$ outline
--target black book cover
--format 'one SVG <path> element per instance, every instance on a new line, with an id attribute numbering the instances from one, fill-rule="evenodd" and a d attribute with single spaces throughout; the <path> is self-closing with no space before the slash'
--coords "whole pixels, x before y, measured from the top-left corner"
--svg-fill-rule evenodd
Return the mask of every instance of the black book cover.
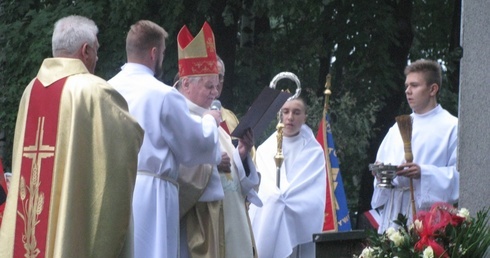
<path id="1" fill-rule="evenodd" d="M 255 137 L 259 137 L 269 125 L 272 120 L 277 117 L 277 114 L 281 108 L 287 100 L 291 95 L 290 93 L 273 89 L 269 87 L 265 87 L 250 107 L 246 113 L 240 120 L 238 125 L 235 129 L 231 134 L 233 137 L 241 138 L 244 134 L 248 128 L 252 128 Z"/>

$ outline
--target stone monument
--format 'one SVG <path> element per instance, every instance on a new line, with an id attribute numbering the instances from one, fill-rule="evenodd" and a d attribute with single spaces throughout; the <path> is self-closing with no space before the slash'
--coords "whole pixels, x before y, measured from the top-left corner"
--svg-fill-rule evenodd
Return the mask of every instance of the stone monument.
<path id="1" fill-rule="evenodd" d="M 461 45 L 463 49 L 463 58 L 461 59 L 460 74 L 458 152 L 458 167 L 460 174 L 460 199 L 459 206 L 468 208 L 473 215 L 482 208 L 490 206 L 490 178 L 488 174 L 490 170 L 490 132 L 490 107 L 489 103 L 490 61 L 490 48 L 488 44 L 490 38 L 490 0 L 462 0 L 461 32 Z M 488 250 L 485 257 L 490 257 L 490 253 Z"/>
<path id="2" fill-rule="evenodd" d="M 490 91 L 490 45 L 490 0 L 462 0 L 462 12 L 461 21 L 462 25 L 461 44 L 463 51 L 463 56 L 461 60 L 460 73 L 458 148 L 458 169 L 460 173 L 460 199 L 459 206 L 468 208 L 474 216 L 478 210 L 490 206 L 490 160 L 490 105 L 489 101 Z"/>

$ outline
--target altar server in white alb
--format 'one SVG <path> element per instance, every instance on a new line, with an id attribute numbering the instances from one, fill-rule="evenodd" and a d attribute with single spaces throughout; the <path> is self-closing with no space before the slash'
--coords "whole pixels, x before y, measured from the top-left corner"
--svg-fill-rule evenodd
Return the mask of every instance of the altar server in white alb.
<path id="1" fill-rule="evenodd" d="M 407 163 L 404 159 L 404 146 L 400 132 L 396 123 L 388 132 L 378 150 L 376 161 L 386 164 L 398 165 L 397 177 L 393 181 L 395 189 L 384 189 L 376 187 L 377 179 L 374 180 L 375 186 L 371 204 L 373 209 L 377 209 L 380 214 L 378 233 L 382 233 L 389 227 L 397 227 L 393 222 L 400 212 L 409 217 L 409 221 L 412 221 L 412 212 L 410 196 L 410 179 L 413 179 L 414 195 L 416 210 L 428 210 L 434 202 L 446 202 L 452 204 L 458 203 L 459 193 L 459 173 L 456 168 L 457 154 L 457 137 L 458 119 L 440 106 L 437 101 L 437 96 L 441 88 L 442 78 L 440 65 L 436 61 L 424 60 L 419 60 L 405 67 L 405 92 L 408 103 L 413 111 L 411 115 L 413 119 L 412 138 L 411 142 L 413 157 L 413 162 Z"/>
<path id="2" fill-rule="evenodd" d="M 263 176 L 258 192 L 263 204 L 262 209 L 252 204 L 249 211 L 256 242 L 259 257 L 277 258 L 294 257 L 315 257 L 314 244 L 312 240 L 312 234 L 321 232 L 323 223 L 326 192 L 326 180 L 325 159 L 323 149 L 316 140 L 312 131 L 306 124 L 306 105 L 303 99 L 288 100 L 281 109 L 284 126 L 283 133 L 283 141 L 282 145 L 284 158 L 280 171 L 280 189 L 276 184 L 276 166 L 274 158 L 277 152 L 277 132 L 271 135 L 263 144 L 258 147 L 256 155 L 257 168 Z"/>
<path id="3" fill-rule="evenodd" d="M 184 98 L 177 90 L 164 84 L 155 78 L 161 74 L 165 48 L 166 31 L 155 23 L 143 19 L 132 25 L 128 33 L 126 41 L 127 62 L 119 73 L 109 81 L 123 96 L 128 103 L 130 113 L 134 116 L 145 131 L 143 144 L 138 157 L 138 171 L 133 200 L 135 257 L 164 257 L 173 258 L 178 257 L 179 217 L 178 186 L 176 182 L 179 164 L 193 165 L 216 162 L 216 157 L 221 154 L 218 143 L 218 135 L 217 126 L 219 122 L 220 112 L 215 110 L 206 111 L 199 120 L 191 117 Z M 218 85 L 218 74 L 209 79 L 214 84 Z"/>

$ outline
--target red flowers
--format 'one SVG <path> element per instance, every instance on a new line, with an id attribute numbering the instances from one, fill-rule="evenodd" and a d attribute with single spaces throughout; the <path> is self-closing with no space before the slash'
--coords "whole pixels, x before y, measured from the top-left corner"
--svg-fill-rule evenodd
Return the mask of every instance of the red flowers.
<path id="1" fill-rule="evenodd" d="M 445 250 L 442 243 L 437 242 L 436 239 L 440 239 L 445 237 L 446 231 L 445 231 L 447 224 L 455 227 L 461 224 L 466 218 L 458 215 L 458 210 L 453 207 L 453 206 L 446 203 L 436 203 L 431 207 L 430 211 L 422 211 L 418 212 L 416 222 L 414 222 L 416 231 L 420 238 L 414 247 L 416 251 L 422 251 L 429 246 L 434 250 L 435 257 L 442 257 L 447 258 L 449 256 Z"/>
<path id="2" fill-rule="evenodd" d="M 415 221 L 409 221 L 405 215 L 399 214 L 397 220 L 394 221 L 397 227 L 387 229 L 383 234 L 379 234 L 375 231 L 369 232 L 370 236 L 368 238 L 369 244 L 358 257 L 367 258 L 399 257 L 408 258 L 442 258 L 483 257 L 490 246 L 490 223 L 489 215 L 490 207 L 477 212 L 475 217 L 471 217 L 468 209 L 462 208 L 458 210 L 451 205 L 446 203 L 435 203 L 429 211 L 419 211 L 415 217 Z"/>

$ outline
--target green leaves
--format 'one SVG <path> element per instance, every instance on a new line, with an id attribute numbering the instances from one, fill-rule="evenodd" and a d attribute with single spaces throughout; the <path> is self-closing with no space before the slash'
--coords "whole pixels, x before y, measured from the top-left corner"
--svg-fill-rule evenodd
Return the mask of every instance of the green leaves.
<path id="1" fill-rule="evenodd" d="M 484 255 L 490 245 L 490 229 L 487 224 L 489 220 L 488 215 L 490 208 L 486 208 L 477 212 L 476 218 L 470 218 L 469 223 L 464 223 L 455 227 L 449 226 L 446 229 L 446 234 L 448 239 L 452 239 L 448 252 L 453 254 L 451 258 L 464 257 L 484 257 Z"/>
<path id="2" fill-rule="evenodd" d="M 387 127 L 392 125 L 395 115 L 409 112 L 403 93 L 403 69 L 409 59 L 424 58 L 442 59 L 447 65 L 447 75 L 459 74 L 457 64 L 462 55 L 460 49 L 449 50 L 449 35 L 457 26 L 451 22 L 454 2 L 446 0 L 442 2 L 378 0 L 372 1 L 318 0 L 283 1 L 275 0 L 259 1 L 243 0 L 179 0 L 175 1 L 153 0 L 134 1 L 130 0 L 92 0 L 81 1 L 59 0 L 31 0 L 19 1 L 7 0 L 0 3 L 0 130 L 6 130 L 8 150 L 10 154 L 18 102 L 25 86 L 35 75 L 43 59 L 51 55 L 51 34 L 54 23 L 57 19 L 70 14 L 84 15 L 94 20 L 100 28 L 99 38 L 100 46 L 96 74 L 105 79 L 111 78 L 125 62 L 125 37 L 130 25 L 141 19 L 151 20 L 165 28 L 169 34 L 164 63 L 164 82 L 170 85 L 177 70 L 177 33 L 185 23 L 196 34 L 204 20 L 209 21 L 214 31 L 218 53 L 225 60 L 227 73 L 221 102 L 238 114 L 244 114 L 257 95 L 278 72 L 291 71 L 299 77 L 310 108 L 309 121 L 314 131 L 322 114 L 325 77 L 329 72 L 332 76 L 332 92 L 330 103 L 334 135 L 350 206 L 355 209 L 359 187 L 359 179 L 370 162 Z M 457 110 L 457 86 L 449 83 L 458 79 L 453 76 L 452 80 L 445 80 L 440 99 L 443 106 L 454 114 Z M 5 160 L 9 167 L 10 157 Z"/>

